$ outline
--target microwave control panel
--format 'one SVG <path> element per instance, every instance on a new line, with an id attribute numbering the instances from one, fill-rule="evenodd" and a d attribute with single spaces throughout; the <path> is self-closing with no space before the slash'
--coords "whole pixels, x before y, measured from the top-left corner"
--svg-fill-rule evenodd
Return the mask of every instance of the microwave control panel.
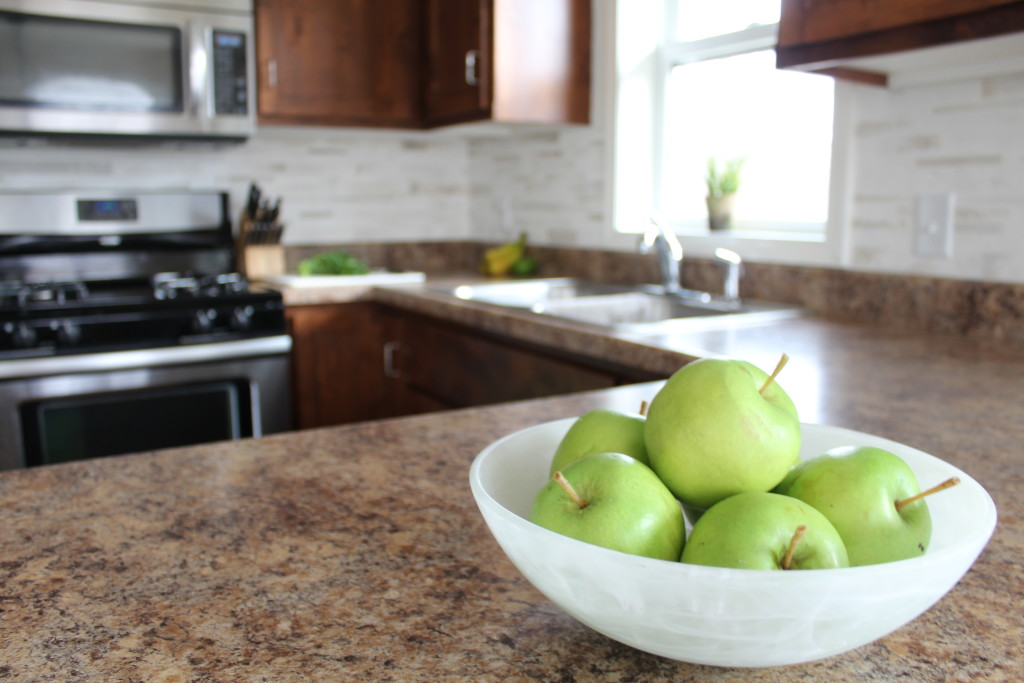
<path id="1" fill-rule="evenodd" d="M 246 34 L 239 32 L 216 30 L 212 33 L 213 51 L 213 74 L 214 114 L 219 115 L 247 115 L 249 110 L 248 99 L 248 90 Z"/>

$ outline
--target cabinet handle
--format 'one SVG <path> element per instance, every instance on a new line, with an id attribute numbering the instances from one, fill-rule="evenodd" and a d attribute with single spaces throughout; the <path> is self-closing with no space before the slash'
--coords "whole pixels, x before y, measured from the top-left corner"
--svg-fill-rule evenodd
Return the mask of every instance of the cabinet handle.
<path id="1" fill-rule="evenodd" d="M 384 343 L 383 352 L 383 370 L 385 377 L 394 379 L 401 377 L 401 373 L 394 361 L 395 352 L 399 350 L 401 345 L 399 341 L 393 341 Z"/>
<path id="2" fill-rule="evenodd" d="M 268 85 L 271 87 L 276 87 L 278 80 L 278 65 L 276 59 L 271 59 L 267 61 L 268 73 Z"/>
<path id="3" fill-rule="evenodd" d="M 474 48 L 466 52 L 465 59 L 465 81 L 467 85 L 474 86 L 479 86 L 479 79 L 477 73 L 477 65 L 479 57 L 479 51 Z"/>

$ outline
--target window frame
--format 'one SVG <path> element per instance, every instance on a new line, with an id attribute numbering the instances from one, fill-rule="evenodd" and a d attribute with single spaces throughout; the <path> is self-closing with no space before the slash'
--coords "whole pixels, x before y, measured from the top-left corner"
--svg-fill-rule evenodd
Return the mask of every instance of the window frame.
<path id="1" fill-rule="evenodd" d="M 660 145 L 664 92 L 671 67 L 697 53 L 704 59 L 735 53 L 735 34 L 726 39 L 716 36 L 692 42 L 687 50 L 678 50 L 671 35 L 674 25 L 673 0 L 617 0 L 604 37 L 610 42 L 608 63 L 614 76 L 609 95 L 609 205 L 613 242 L 638 235 L 649 225 L 651 207 L 657 206 L 657 175 L 660 171 Z M 771 231 L 765 229 L 717 231 L 673 226 L 688 256 L 710 257 L 718 246 L 734 249 L 745 259 L 774 263 L 834 266 L 848 262 L 848 219 L 852 198 L 853 85 L 837 79 L 834 90 L 832 152 L 828 214 L 823 233 L 802 229 Z M 745 51 L 773 48 L 779 25 L 773 24 L 746 30 L 742 42 Z"/>

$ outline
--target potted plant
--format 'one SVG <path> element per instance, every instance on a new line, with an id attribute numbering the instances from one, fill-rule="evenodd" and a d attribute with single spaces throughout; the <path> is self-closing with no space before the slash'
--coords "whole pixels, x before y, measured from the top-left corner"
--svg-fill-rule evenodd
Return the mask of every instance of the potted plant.
<path id="1" fill-rule="evenodd" d="M 708 161 L 706 180 L 708 193 L 706 198 L 709 220 L 709 229 L 714 230 L 730 229 L 732 222 L 732 213 L 735 200 L 735 196 L 740 184 L 740 175 L 745 159 L 741 157 L 724 161 L 723 167 L 715 157 L 710 157 Z"/>

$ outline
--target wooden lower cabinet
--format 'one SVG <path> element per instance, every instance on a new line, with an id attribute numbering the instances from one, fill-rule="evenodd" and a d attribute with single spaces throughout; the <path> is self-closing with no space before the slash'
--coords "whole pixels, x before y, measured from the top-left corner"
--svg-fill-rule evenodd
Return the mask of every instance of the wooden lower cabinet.
<path id="1" fill-rule="evenodd" d="M 591 390 L 662 378 L 654 374 L 576 357 L 485 333 L 475 329 L 371 303 L 348 303 L 292 307 L 287 312 L 293 338 L 293 400 L 298 428 L 308 428 Z"/>
<path id="2" fill-rule="evenodd" d="M 613 374 L 545 355 L 444 322 L 400 313 L 395 319 L 399 344 L 396 363 L 397 376 L 403 401 L 413 403 L 425 399 L 440 407 L 457 408 L 488 404 L 616 386 L 616 379 Z"/>
<path id="3" fill-rule="evenodd" d="M 382 364 L 382 348 L 391 335 L 384 325 L 387 321 L 379 315 L 375 305 L 361 302 L 288 307 L 286 314 L 293 341 L 292 360 L 292 378 L 294 415 L 296 427 L 302 429 L 384 418 L 394 414 L 392 385 L 385 376 Z"/>

